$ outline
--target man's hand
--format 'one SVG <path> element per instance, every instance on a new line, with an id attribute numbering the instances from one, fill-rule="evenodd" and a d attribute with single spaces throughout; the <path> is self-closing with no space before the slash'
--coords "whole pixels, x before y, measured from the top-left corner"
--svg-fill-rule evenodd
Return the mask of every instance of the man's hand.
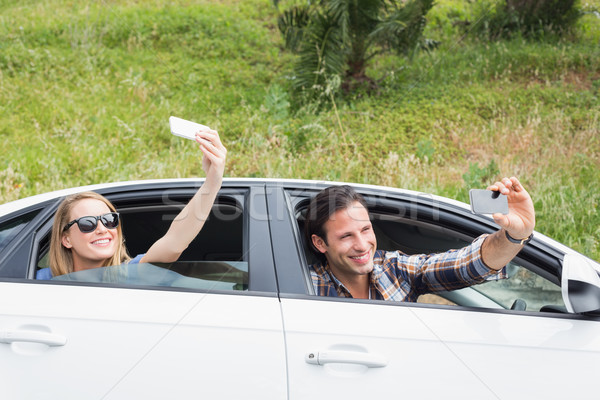
<path id="1" fill-rule="evenodd" d="M 535 226 L 535 213 L 533 203 L 529 195 L 516 177 L 509 178 L 504 178 L 500 181 L 488 187 L 488 190 L 498 191 L 507 196 L 509 209 L 509 213 L 505 215 L 497 213 L 492 216 L 494 220 L 502 229 L 486 238 L 482 246 L 481 252 L 484 263 L 489 267 L 493 269 L 499 270 L 514 258 L 523 246 L 509 241 L 505 235 L 505 231 L 513 238 L 519 240 L 528 238 L 532 233 Z"/>
<path id="2" fill-rule="evenodd" d="M 492 216 L 495 222 L 508 232 L 511 237 L 515 239 L 524 239 L 530 236 L 534 229 L 535 225 L 535 213 L 533 203 L 528 193 L 516 177 L 505 178 L 489 186 L 488 190 L 498 191 L 507 196 L 509 209 L 509 213 L 505 215 L 501 214 L 495 214 Z"/>

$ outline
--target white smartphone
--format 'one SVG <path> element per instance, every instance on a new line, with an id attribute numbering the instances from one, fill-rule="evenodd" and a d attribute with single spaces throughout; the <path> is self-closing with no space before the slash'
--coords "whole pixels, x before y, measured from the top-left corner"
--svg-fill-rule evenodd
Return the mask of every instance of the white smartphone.
<path id="1" fill-rule="evenodd" d="M 190 121 L 176 117 L 170 115 L 169 121 L 171 132 L 174 135 L 178 136 L 192 140 L 195 140 L 195 134 L 202 128 L 209 128 L 205 126 L 191 121 Z"/>
<path id="2" fill-rule="evenodd" d="M 484 190 L 480 189 L 471 189 L 469 193 L 470 197 L 471 212 L 478 214 L 492 214 L 496 213 L 507 214 L 509 212 L 507 199 L 506 195 L 501 194 L 497 191 Z"/>

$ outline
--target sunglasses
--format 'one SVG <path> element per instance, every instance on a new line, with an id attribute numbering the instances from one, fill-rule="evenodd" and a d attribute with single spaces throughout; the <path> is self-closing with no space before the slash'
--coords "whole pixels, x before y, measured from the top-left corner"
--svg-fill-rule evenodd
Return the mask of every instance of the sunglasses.
<path id="1" fill-rule="evenodd" d="M 79 229 L 82 233 L 88 233 L 92 232 L 97 228 L 98 220 L 100 220 L 104 226 L 108 229 L 114 229 L 118 227 L 119 223 L 119 213 L 115 212 L 111 212 L 98 216 L 85 216 L 74 220 L 70 222 L 64 227 L 63 231 L 68 230 L 72 225 L 77 224 Z"/>

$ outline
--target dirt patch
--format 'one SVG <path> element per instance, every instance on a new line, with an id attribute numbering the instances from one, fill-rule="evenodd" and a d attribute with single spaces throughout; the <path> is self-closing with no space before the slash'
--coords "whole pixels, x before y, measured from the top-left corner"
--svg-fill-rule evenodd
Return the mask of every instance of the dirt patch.
<path id="1" fill-rule="evenodd" d="M 600 74 L 596 74 L 595 76 L 592 76 L 587 72 L 568 71 L 563 78 L 563 82 L 573 87 L 578 91 L 593 90 L 593 82 L 600 79 Z"/>

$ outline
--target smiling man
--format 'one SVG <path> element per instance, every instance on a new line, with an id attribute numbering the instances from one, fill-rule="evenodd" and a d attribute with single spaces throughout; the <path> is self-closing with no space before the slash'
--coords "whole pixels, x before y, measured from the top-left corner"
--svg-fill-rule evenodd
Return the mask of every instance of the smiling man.
<path id="1" fill-rule="evenodd" d="M 493 234 L 480 236 L 464 248 L 436 254 L 426 254 L 408 255 L 398 250 L 392 251 L 377 250 L 377 242 L 369 216 L 365 200 L 348 185 L 334 186 L 323 190 L 312 199 L 306 214 L 305 234 L 312 251 L 319 257 L 320 262 L 310 266 L 312 281 L 317 295 L 401 301 L 416 301 L 421 294 L 458 289 L 487 281 L 506 278 L 504 267 L 531 238 L 535 223 L 534 207 L 530 197 L 516 177 L 503 179 L 487 188 L 507 195 L 509 210 L 508 215 L 494 214 L 493 219 L 502 228 Z"/>

